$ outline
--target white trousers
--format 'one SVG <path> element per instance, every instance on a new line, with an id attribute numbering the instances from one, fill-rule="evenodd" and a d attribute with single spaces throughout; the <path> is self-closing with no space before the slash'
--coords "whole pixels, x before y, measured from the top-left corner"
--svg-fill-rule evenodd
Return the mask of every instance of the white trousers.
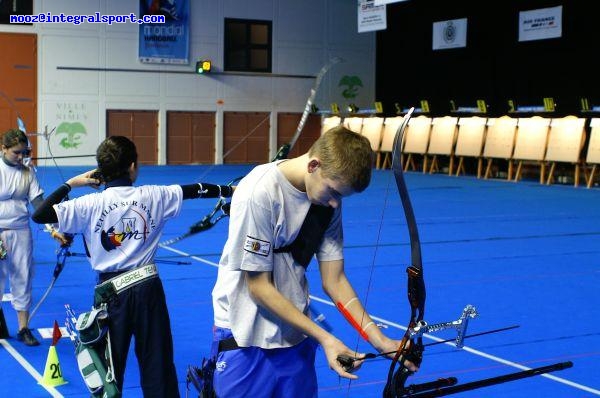
<path id="1" fill-rule="evenodd" d="M 10 292 L 13 296 L 11 304 L 16 311 L 29 311 L 32 301 L 32 283 L 34 275 L 33 250 L 33 242 L 31 228 L 24 229 L 6 230 L 0 230 L 0 236 L 7 251 L 7 255 L 6 259 L 0 261 L 0 296 L 4 293 L 6 279 L 8 274 L 8 279 L 10 288 Z"/>

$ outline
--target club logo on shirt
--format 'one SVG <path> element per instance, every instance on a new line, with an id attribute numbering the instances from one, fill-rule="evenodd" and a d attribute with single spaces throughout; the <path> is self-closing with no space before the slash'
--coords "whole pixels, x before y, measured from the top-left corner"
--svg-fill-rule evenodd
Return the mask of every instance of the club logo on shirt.
<path id="1" fill-rule="evenodd" d="M 268 256 L 270 252 L 270 246 L 271 246 L 269 242 L 248 236 L 247 235 L 244 245 L 244 250 L 253 253 L 263 256 Z"/>
<path id="2" fill-rule="evenodd" d="M 101 244 L 106 251 L 111 251 L 123 245 L 126 241 L 135 240 L 140 240 L 144 241 L 149 233 L 146 220 L 143 214 L 133 209 L 128 209 L 130 210 L 113 225 L 109 226 L 107 230 L 101 229 L 100 234 Z"/>

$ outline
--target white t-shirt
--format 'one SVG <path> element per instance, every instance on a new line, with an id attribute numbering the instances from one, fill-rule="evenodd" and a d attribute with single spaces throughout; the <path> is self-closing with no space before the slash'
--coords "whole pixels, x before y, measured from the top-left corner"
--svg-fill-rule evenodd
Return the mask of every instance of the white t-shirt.
<path id="1" fill-rule="evenodd" d="M 181 209 L 183 193 L 180 185 L 160 186 L 156 184 L 136 187 L 130 186 L 112 187 L 98 193 L 90 194 L 57 204 L 53 206 L 57 214 L 60 231 L 68 233 L 83 233 L 90 255 L 90 260 L 93 270 L 100 272 L 112 272 L 132 269 L 153 262 L 165 222 L 169 219 L 177 216 Z"/>
<path id="2" fill-rule="evenodd" d="M 11 166 L 6 164 L 0 155 L 0 229 L 18 229 L 29 228 L 29 219 L 30 215 L 28 206 L 31 201 L 44 193 L 40 186 L 33 168 L 22 166 Z"/>
<path id="3" fill-rule="evenodd" d="M 272 272 L 274 286 L 301 311 L 307 314 L 309 296 L 304 267 L 294 261 L 290 253 L 273 254 L 273 249 L 291 244 L 297 236 L 311 204 L 305 192 L 299 191 L 286 179 L 277 166 L 278 161 L 255 167 L 238 185 L 233 196 L 230 215 L 229 234 L 220 262 L 217 281 L 213 290 L 213 306 L 216 326 L 230 329 L 239 346 L 255 346 L 268 349 L 293 346 L 302 341 L 306 336 L 254 302 L 249 293 L 242 271 Z M 343 238 L 340 206 L 335 211 L 316 256 L 319 261 L 330 261 L 343 259 Z"/>

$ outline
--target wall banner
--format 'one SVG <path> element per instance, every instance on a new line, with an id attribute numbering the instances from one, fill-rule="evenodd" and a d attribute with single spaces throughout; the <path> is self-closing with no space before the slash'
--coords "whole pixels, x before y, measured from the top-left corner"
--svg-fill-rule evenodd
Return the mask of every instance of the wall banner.
<path id="1" fill-rule="evenodd" d="M 435 22 L 433 24 L 433 35 L 432 50 L 438 50 L 445 49 L 466 47 L 467 29 L 467 18 L 458 19 Z"/>
<path id="2" fill-rule="evenodd" d="M 540 40 L 554 38 L 558 38 L 562 36 L 562 6 L 553 7 L 519 12 L 519 42 L 525 41 Z"/>
<path id="3" fill-rule="evenodd" d="M 49 134 L 46 142 L 42 137 L 38 136 L 37 146 L 38 156 L 53 157 L 64 156 L 73 158 L 60 159 L 61 165 L 95 164 L 95 153 L 100 141 L 104 138 L 104 133 L 99 133 L 98 108 L 98 103 L 86 101 L 47 101 L 44 105 L 43 119 L 47 124 Z"/>
<path id="4" fill-rule="evenodd" d="M 380 30 L 383 30 L 387 28 L 386 15 L 386 5 L 375 6 L 373 0 L 358 0 L 358 33 Z"/>
<path id="5" fill-rule="evenodd" d="M 150 24 L 139 24 L 139 60 L 144 63 L 179 64 L 189 64 L 189 28 L 190 4 L 189 0 L 140 0 L 140 17 L 144 15 L 165 15 L 165 23 Z"/>

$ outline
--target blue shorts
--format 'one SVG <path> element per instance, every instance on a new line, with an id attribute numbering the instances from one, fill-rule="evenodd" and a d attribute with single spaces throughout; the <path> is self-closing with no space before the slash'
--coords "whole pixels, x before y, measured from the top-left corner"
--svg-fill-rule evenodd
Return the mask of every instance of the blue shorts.
<path id="1" fill-rule="evenodd" d="M 312 338 L 307 338 L 295 346 L 287 348 L 265 349 L 254 347 L 241 348 L 217 353 L 216 368 L 214 375 L 214 387 L 218 398 L 230 398 L 249 397 L 256 398 L 299 397 L 306 398 L 317 397 L 317 381 L 314 363 L 317 344 Z M 213 340 L 213 348 L 214 354 L 219 341 L 232 336 L 229 329 L 215 328 Z"/>

